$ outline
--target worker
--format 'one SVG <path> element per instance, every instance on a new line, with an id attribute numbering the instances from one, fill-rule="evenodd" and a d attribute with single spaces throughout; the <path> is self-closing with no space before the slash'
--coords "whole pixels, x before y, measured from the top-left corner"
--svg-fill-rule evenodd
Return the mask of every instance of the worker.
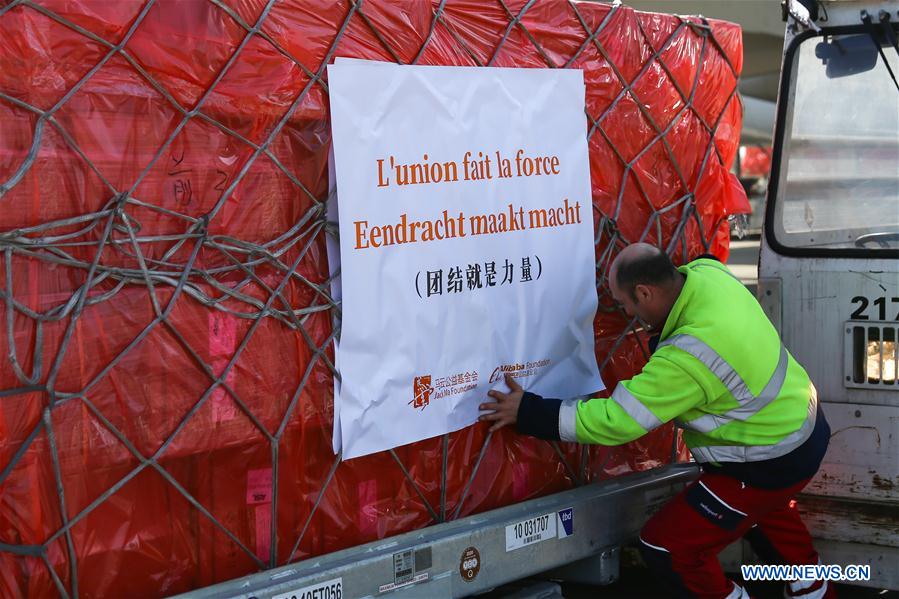
<path id="1" fill-rule="evenodd" d="M 515 423 L 519 432 L 543 439 L 616 446 L 629 442 L 674 419 L 684 430 L 684 441 L 701 467 L 700 477 L 661 508 L 642 528 L 639 546 L 646 565 L 671 589 L 672 596 L 716 599 L 750 597 L 745 589 L 725 576 L 716 554 L 743 536 L 761 558 L 771 563 L 801 565 L 820 563 L 811 538 L 798 513 L 794 499 L 816 473 L 828 446 L 830 430 L 807 372 L 788 352 L 755 298 L 726 267 L 709 254 L 676 269 L 667 254 L 648 244 L 633 244 L 620 251 L 610 268 L 609 283 L 613 299 L 631 316 L 635 316 L 654 337 L 650 344 L 652 355 L 640 374 L 619 383 L 609 397 L 584 401 L 551 399 L 526 392 L 507 374 L 508 393 L 493 389 L 487 394 L 493 399 L 482 404 L 480 420 L 492 423 L 491 431 Z M 836 595 L 825 580 L 787 582 L 786 595 L 814 599 Z"/>

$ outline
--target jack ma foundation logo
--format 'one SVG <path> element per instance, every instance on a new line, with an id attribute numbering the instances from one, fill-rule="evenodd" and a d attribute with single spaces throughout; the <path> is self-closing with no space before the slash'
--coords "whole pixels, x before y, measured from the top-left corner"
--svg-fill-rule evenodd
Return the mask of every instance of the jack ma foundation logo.
<path id="1" fill-rule="evenodd" d="M 479 381 L 479 374 L 475 371 L 468 371 L 446 376 L 442 376 L 435 378 L 430 375 L 415 376 L 412 381 L 412 399 L 407 403 L 416 409 L 423 410 L 434 400 L 456 395 L 475 389 Z"/>
<path id="2" fill-rule="evenodd" d="M 431 375 L 415 376 L 413 382 L 413 399 L 409 402 L 414 408 L 423 410 L 430 402 L 434 389 L 431 383 L 432 379 Z"/>

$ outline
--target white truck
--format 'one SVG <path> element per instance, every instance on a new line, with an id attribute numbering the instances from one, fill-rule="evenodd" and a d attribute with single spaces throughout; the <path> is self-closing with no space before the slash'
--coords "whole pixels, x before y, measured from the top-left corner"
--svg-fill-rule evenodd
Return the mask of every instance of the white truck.
<path id="1" fill-rule="evenodd" d="M 771 172 L 760 255 L 758 297 L 792 353 L 810 371 L 833 432 L 829 451 L 821 470 L 798 502 L 825 564 L 870 564 L 872 587 L 899 589 L 899 233 L 899 2 L 789 0 L 783 4 L 787 23 Z M 586 486 L 296 563 L 192 592 L 188 596 L 296 599 L 340 599 L 344 597 L 460 597 L 479 593 L 552 569 L 552 577 L 604 585 L 618 578 L 620 547 L 632 541 L 648 515 L 698 474 L 695 465 L 682 464 Z M 754 560 L 746 543 L 733 547 L 724 560 L 729 566 Z M 528 596 L 559 597 L 557 585 L 536 586 Z M 537 541 L 510 551 L 518 531 Z"/>
<path id="2" fill-rule="evenodd" d="M 798 503 L 826 564 L 871 564 L 871 586 L 899 589 L 899 380 L 896 375 L 899 344 L 899 50 L 899 2 L 790 2 L 770 176 L 759 265 L 758 298 L 796 359 L 805 366 L 816 386 L 832 430 L 830 448 L 821 469 Z"/>

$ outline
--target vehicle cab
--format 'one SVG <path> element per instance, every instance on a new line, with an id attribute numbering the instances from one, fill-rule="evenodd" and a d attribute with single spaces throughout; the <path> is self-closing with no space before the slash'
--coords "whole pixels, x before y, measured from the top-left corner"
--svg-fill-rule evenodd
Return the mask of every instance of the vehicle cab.
<path id="1" fill-rule="evenodd" d="M 788 22 L 759 265 L 759 299 L 790 351 L 809 372 L 832 430 L 831 444 L 821 469 L 799 502 L 825 564 L 871 564 L 872 586 L 899 589 L 899 341 L 899 42 L 899 2 L 793 1 L 784 2 Z"/>

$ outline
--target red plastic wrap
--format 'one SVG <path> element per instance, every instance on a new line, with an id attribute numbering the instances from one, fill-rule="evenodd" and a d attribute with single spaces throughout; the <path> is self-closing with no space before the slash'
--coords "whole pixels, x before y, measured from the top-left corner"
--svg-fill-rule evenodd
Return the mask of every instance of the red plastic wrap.
<path id="1" fill-rule="evenodd" d="M 767 177 L 770 171 L 772 156 L 772 150 L 771 146 L 745 146 L 744 151 L 741 151 L 741 164 L 740 162 L 741 175 L 747 177 Z"/>
<path id="2" fill-rule="evenodd" d="M 745 195 L 728 170 L 737 152 L 741 115 L 736 85 L 742 61 L 741 30 L 729 23 L 646 13 L 594 3 L 458 0 L 445 1 L 225 0 L 221 2 L 49 0 L 26 4 L 0 0 L 0 449 L 0 596 L 142 596 L 174 593 L 632 471 L 655 468 L 685 455 L 670 426 L 619 448 L 556 446 L 503 430 L 488 440 L 485 425 L 340 464 L 330 450 L 333 402 L 333 304 L 329 296 L 324 221 L 330 141 L 325 66 L 337 56 L 443 65 L 576 68 L 584 70 L 601 310 L 596 319 L 597 355 L 608 386 L 639 371 L 646 358 L 645 340 L 611 304 L 605 280 L 610 260 L 626 244 L 641 240 L 665 246 L 679 263 L 710 249 L 724 259 L 728 249 L 726 216 L 744 209 Z"/>

